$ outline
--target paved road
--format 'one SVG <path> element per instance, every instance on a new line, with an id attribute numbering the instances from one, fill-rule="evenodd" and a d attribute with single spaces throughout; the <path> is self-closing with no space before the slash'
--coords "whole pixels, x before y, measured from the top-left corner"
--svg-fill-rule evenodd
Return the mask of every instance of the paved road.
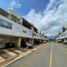
<path id="1" fill-rule="evenodd" d="M 7 66 L 8 67 L 67 67 L 67 48 L 65 47 L 61 44 L 53 42 L 50 42 L 46 44 L 46 46 L 47 47 L 43 46 L 39 49 L 27 56 L 23 58 L 22 58 L 19 60 Z"/>

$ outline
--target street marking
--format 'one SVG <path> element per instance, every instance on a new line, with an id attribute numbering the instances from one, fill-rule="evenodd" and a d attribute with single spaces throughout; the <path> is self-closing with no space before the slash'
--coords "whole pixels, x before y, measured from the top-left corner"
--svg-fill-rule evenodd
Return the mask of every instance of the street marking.
<path id="1" fill-rule="evenodd" d="M 23 64 L 23 67 L 25 66 L 25 67 L 29 67 L 29 65 L 33 64 L 35 58 L 38 58 L 36 56 L 33 55 L 32 58 L 31 58 L 32 60 L 29 60 L 28 62 L 26 62 Z M 18 59 L 21 59 L 23 57 L 31 53 L 32 51 L 29 52 L 27 54 L 24 54 L 23 56 L 21 55 L 17 58 L 14 60 L 4 65 L 2 67 L 5 67 L 8 66 L 10 64 L 18 60 Z M 37 50 L 37 49 L 36 49 Z M 37 55 L 38 55 L 38 54 Z M 33 61 L 32 60 L 33 60 Z M 28 65 L 27 65 L 28 64 Z"/>
<path id="2" fill-rule="evenodd" d="M 51 46 L 50 53 L 50 60 L 49 67 L 52 67 L 52 47 L 54 46 Z"/>
<path id="3" fill-rule="evenodd" d="M 36 59 L 38 57 L 33 55 L 32 58 L 31 58 L 32 60 L 30 60 L 24 63 L 23 67 L 29 67 L 29 65 L 32 65 L 35 61 L 34 59 Z M 39 51 L 36 51 L 36 54 L 38 55 L 37 53 L 41 53 Z M 45 49 L 47 46 L 45 46 Z M 42 48 L 42 47 L 41 47 Z M 32 61 L 33 60 L 33 61 Z"/>

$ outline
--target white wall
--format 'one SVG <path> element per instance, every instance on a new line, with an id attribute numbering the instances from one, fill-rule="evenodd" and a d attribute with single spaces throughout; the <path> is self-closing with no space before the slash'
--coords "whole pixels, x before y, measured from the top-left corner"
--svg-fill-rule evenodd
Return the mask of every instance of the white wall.
<path id="1" fill-rule="evenodd" d="M 13 21 L 12 21 L 5 17 L 1 15 L 0 15 L 0 19 L 7 21 L 7 22 L 12 23 L 12 29 L 7 29 L 7 28 L 0 27 L 0 34 L 3 34 L 4 35 L 18 36 L 18 37 L 27 37 L 27 38 L 32 38 L 32 30 L 30 30 L 25 27 L 23 27 L 23 26 Z M 36 36 L 34 36 L 35 39 L 43 39 L 43 38 L 41 38 L 41 35 L 37 33 L 36 33 Z M 25 31 L 25 32 L 22 31 Z M 27 32 L 25 33 L 25 32 Z"/>

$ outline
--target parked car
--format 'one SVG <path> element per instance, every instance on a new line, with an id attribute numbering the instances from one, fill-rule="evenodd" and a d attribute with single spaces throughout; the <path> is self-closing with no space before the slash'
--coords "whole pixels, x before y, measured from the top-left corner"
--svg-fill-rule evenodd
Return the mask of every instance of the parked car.
<path id="1" fill-rule="evenodd" d="M 61 39 L 56 41 L 59 43 L 63 42 L 63 40 Z"/>
<path id="2" fill-rule="evenodd" d="M 64 40 L 64 44 L 67 44 L 67 40 Z"/>
<path id="3" fill-rule="evenodd" d="M 26 43 L 26 48 L 32 49 L 33 48 L 32 44 L 31 44 L 27 42 Z"/>
<path id="4" fill-rule="evenodd" d="M 16 44 L 13 42 L 5 42 L 5 48 L 11 48 L 16 47 Z"/>

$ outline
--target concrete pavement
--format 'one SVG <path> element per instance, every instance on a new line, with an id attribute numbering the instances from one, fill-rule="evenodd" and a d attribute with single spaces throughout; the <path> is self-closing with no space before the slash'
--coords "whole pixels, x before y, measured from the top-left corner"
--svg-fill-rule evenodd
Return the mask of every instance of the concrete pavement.
<path id="1" fill-rule="evenodd" d="M 67 48 L 66 48 L 61 44 L 53 42 L 50 42 L 46 44 L 46 48 L 44 45 L 40 48 L 34 52 L 33 52 L 25 57 L 20 59 L 13 63 L 5 67 L 67 67 Z"/>

